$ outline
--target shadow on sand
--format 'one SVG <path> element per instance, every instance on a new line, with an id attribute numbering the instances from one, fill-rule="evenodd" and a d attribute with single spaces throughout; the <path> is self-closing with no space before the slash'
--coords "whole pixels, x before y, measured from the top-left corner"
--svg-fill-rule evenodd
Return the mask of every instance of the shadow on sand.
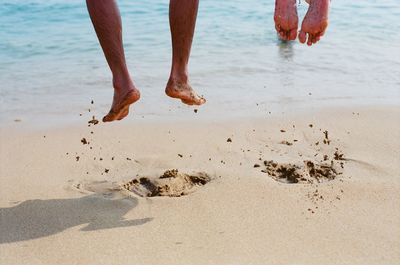
<path id="1" fill-rule="evenodd" d="M 131 220 L 124 220 L 123 216 L 129 211 L 138 205 L 137 199 L 109 199 L 96 195 L 90 195 L 81 198 L 44 200 L 31 200 L 25 201 L 13 207 L 5 208 L 0 208 L 0 244 L 22 241 L 44 237 L 59 233 L 66 229 L 80 225 L 87 224 L 81 231 L 89 231 L 142 225 L 152 220 L 152 218 L 147 218 Z"/>

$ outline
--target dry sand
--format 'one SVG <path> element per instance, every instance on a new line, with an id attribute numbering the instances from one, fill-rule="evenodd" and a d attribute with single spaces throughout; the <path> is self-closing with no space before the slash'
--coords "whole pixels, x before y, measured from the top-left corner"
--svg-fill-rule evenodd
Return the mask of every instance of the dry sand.
<path id="1" fill-rule="evenodd" d="M 337 109 L 294 115 L 270 115 L 262 119 L 162 123 L 128 123 L 100 124 L 87 127 L 87 123 L 73 127 L 41 130 L 24 128 L 22 122 L 0 130 L 1 142 L 0 162 L 0 264 L 255 264 L 400 264 L 400 107 L 376 107 L 375 108 Z M 199 175 L 211 178 L 209 182 L 192 178 Z M 162 174 L 168 169 L 179 169 L 166 174 Z"/>

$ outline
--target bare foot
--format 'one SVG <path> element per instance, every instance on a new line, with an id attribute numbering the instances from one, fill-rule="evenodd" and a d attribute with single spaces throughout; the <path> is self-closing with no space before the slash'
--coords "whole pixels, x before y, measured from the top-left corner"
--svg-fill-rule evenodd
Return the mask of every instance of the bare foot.
<path id="1" fill-rule="evenodd" d="M 177 98 L 182 100 L 181 101 L 185 104 L 190 105 L 201 105 L 205 103 L 207 101 L 202 97 L 198 96 L 197 94 L 192 88 L 188 81 L 178 81 L 174 79 L 170 78 L 167 84 L 166 90 L 165 91 L 167 95 L 173 98 Z"/>
<path id="2" fill-rule="evenodd" d="M 311 46 L 311 45 L 316 43 L 323 36 L 328 25 L 328 20 L 329 4 L 330 0 L 310 0 L 310 5 L 307 13 L 302 23 L 301 30 L 299 34 L 299 41 L 304 44 L 307 40 L 307 45 Z M 308 35 L 308 41 L 307 38 L 307 33 Z"/>
<path id="3" fill-rule="evenodd" d="M 274 16 L 275 26 L 277 32 L 282 40 L 295 40 L 297 36 L 298 22 L 297 8 L 296 4 L 296 0 L 276 0 L 275 5 L 275 12 Z"/>
<path id="4" fill-rule="evenodd" d="M 109 112 L 106 116 L 103 117 L 103 122 L 109 122 L 117 120 L 121 120 L 126 117 L 129 113 L 129 109 L 130 105 L 139 100 L 140 96 L 140 92 L 132 85 L 128 88 L 122 89 L 115 89 L 114 92 L 113 102 L 111 108 Z"/>

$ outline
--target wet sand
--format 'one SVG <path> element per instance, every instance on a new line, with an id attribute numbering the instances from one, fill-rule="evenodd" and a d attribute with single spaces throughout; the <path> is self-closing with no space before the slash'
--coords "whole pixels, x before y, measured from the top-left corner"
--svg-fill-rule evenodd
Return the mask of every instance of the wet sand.
<path id="1" fill-rule="evenodd" d="M 83 115 L 81 123 L 68 128 L 27 129 L 22 120 L 1 129 L 0 170 L 0 264 L 7 264 L 308 264 L 399 264 L 400 257 L 400 107 L 378 107 L 336 108 L 294 115 L 274 114 L 251 119 L 238 118 L 223 121 L 129 122 L 106 124 L 93 122 L 92 113 Z"/>

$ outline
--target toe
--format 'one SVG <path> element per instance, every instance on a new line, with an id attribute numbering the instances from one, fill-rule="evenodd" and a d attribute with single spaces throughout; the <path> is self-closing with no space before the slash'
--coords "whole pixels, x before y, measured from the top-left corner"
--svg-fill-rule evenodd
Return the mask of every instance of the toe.
<path id="1" fill-rule="evenodd" d="M 275 27 L 280 39 L 285 40 L 289 39 L 288 38 L 288 36 L 286 35 L 288 35 L 286 30 L 283 29 L 280 25 L 281 24 L 275 24 Z"/>
<path id="2" fill-rule="evenodd" d="M 196 105 L 201 105 L 205 103 L 206 103 L 206 99 L 202 97 L 200 97 L 198 101 L 198 104 Z"/>
<path id="3" fill-rule="evenodd" d="M 286 35 L 284 31 L 282 30 L 280 31 L 279 32 L 279 37 L 283 40 L 287 39 L 286 38 Z"/>
<path id="4" fill-rule="evenodd" d="M 312 42 L 314 45 L 317 41 L 317 37 L 315 35 L 312 40 Z"/>
<path id="5" fill-rule="evenodd" d="M 110 122 L 114 120 L 115 120 L 116 116 L 113 112 L 110 111 L 107 115 L 103 117 L 102 121 L 105 122 Z"/>
<path id="6" fill-rule="evenodd" d="M 281 30 L 280 25 L 276 23 L 275 24 L 275 28 L 278 34 L 279 34 L 279 33 Z"/>
<path id="7" fill-rule="evenodd" d="M 206 99 L 204 97 L 200 96 L 193 92 L 192 92 L 193 94 L 192 99 L 193 97 L 193 101 L 195 105 L 201 105 L 205 103 L 206 101 Z"/>
<path id="8" fill-rule="evenodd" d="M 283 31 L 280 25 L 281 24 L 275 24 L 275 28 L 277 33 L 282 40 L 283 37 Z"/>
<path id="9" fill-rule="evenodd" d="M 309 33 L 308 35 L 308 39 L 307 44 L 309 46 L 313 45 L 312 44 L 313 35 Z"/>
<path id="10" fill-rule="evenodd" d="M 315 37 L 316 42 L 318 42 L 324 34 L 324 32 L 320 32 L 316 34 Z"/>
<path id="11" fill-rule="evenodd" d="M 306 42 L 306 38 L 307 38 L 306 32 L 302 31 L 301 30 L 299 34 L 298 38 L 299 36 L 299 40 L 301 43 L 305 43 Z"/>
<path id="12" fill-rule="evenodd" d="M 290 31 L 291 30 L 285 32 L 285 34 L 286 40 L 289 41 L 290 39 Z"/>
<path id="13" fill-rule="evenodd" d="M 295 40 L 297 36 L 297 29 L 292 29 L 289 34 L 288 38 L 290 39 L 288 40 Z"/>
<path id="14" fill-rule="evenodd" d="M 322 32 L 317 32 L 317 33 L 312 36 L 314 36 L 312 40 L 313 44 L 317 43 L 320 39 L 321 35 Z"/>
<path id="15" fill-rule="evenodd" d="M 121 115 L 125 110 L 125 108 L 129 108 L 129 106 L 127 106 L 122 109 L 118 110 L 118 111 L 114 109 L 111 109 L 107 115 L 103 117 L 102 121 L 105 122 L 109 122 L 117 120 L 119 120 L 119 119 Z"/>
<path id="16" fill-rule="evenodd" d="M 201 105 L 205 103 L 206 103 L 206 99 L 205 99 L 201 97 L 196 96 L 196 97 L 189 100 L 187 99 L 181 99 L 181 100 L 184 104 L 192 106 L 193 105 Z"/>

